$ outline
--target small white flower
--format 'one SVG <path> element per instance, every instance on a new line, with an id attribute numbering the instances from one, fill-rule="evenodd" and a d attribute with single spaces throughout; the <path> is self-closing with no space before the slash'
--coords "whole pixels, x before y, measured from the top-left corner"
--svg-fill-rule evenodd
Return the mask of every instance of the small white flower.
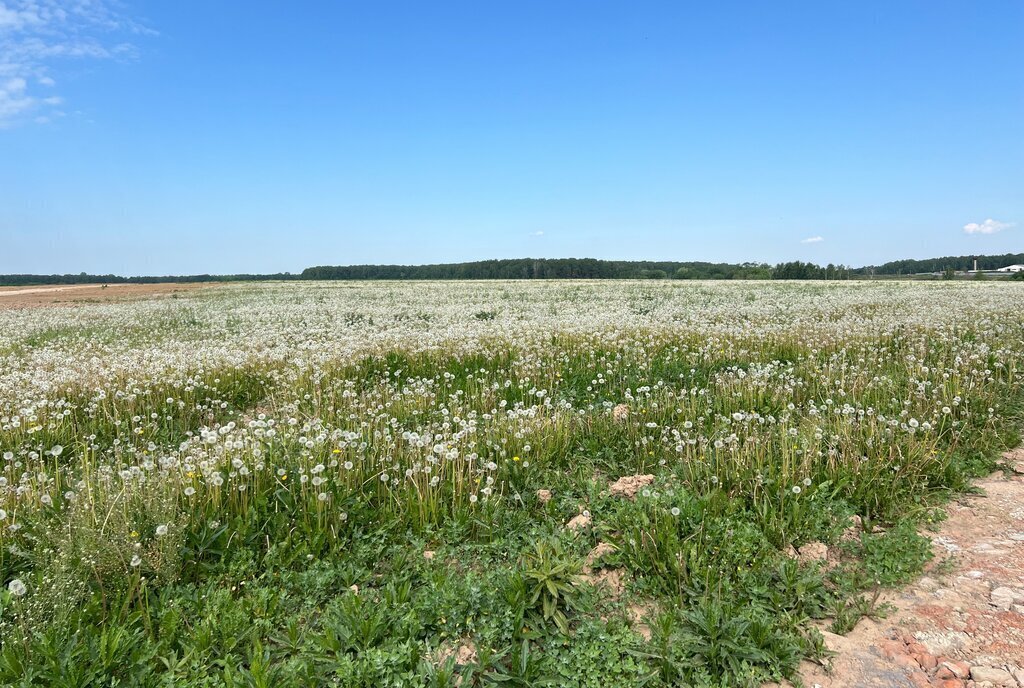
<path id="1" fill-rule="evenodd" d="M 157 527 L 155 532 L 156 536 L 161 537 L 167 535 L 168 531 L 168 527 L 166 524 L 162 524 Z"/>

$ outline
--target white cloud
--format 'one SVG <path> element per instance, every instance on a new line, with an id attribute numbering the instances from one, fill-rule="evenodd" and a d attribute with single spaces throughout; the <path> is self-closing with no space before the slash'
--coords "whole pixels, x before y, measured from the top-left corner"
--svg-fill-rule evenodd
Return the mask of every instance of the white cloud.
<path id="1" fill-rule="evenodd" d="M 538 230 L 531 233 L 531 236 L 535 236 L 539 237 L 544 235 L 544 231 L 542 230 Z"/>
<path id="2" fill-rule="evenodd" d="M 969 223 L 963 226 L 963 231 L 968 234 L 993 234 L 1015 226 L 1015 223 L 1009 223 L 997 221 L 993 219 L 989 218 L 980 223 Z"/>
<path id="3" fill-rule="evenodd" d="M 53 109 L 64 101 L 50 91 L 45 97 L 38 97 L 34 91 L 40 87 L 52 89 L 57 83 L 49 73 L 63 62 L 70 60 L 134 59 L 139 50 L 124 38 L 140 35 L 151 35 L 155 32 L 116 11 L 116 0 L 78 0 L 74 2 L 59 0 L 0 0 L 0 129 L 31 121 L 45 123 L 62 114 Z"/>
<path id="4" fill-rule="evenodd" d="M 824 238 L 821 236 L 814 236 L 803 239 L 799 243 L 806 244 L 811 244 L 823 242 Z"/>

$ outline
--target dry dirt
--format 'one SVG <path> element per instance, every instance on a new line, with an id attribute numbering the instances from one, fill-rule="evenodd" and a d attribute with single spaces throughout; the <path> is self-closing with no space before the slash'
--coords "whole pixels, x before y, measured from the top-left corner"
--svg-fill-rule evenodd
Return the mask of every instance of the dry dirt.
<path id="1" fill-rule="evenodd" d="M 219 283 L 165 283 L 161 284 L 113 284 L 105 286 L 100 284 L 70 285 L 46 285 L 27 287 L 0 287 L 0 309 L 15 309 L 65 305 L 80 303 L 94 303 L 143 298 L 165 297 L 175 293 L 219 286 Z"/>
<path id="2" fill-rule="evenodd" d="M 827 645 L 836 653 L 827 668 L 806 663 L 801 671 L 804 684 L 810 688 L 895 687 L 990 688 L 995 686 L 1024 687 L 1024 487 L 1024 448 L 1003 454 L 1007 464 L 1017 470 L 1010 478 L 1001 472 L 977 483 L 984 495 L 965 497 L 948 507 L 949 517 L 932 539 L 937 562 L 913 585 L 882 600 L 896 608 L 879 622 L 863 621 L 847 637 L 825 633 Z"/>

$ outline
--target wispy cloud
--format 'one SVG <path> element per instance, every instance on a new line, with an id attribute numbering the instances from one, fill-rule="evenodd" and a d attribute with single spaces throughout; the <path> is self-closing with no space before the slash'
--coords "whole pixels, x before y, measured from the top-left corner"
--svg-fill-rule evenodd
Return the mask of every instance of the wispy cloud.
<path id="1" fill-rule="evenodd" d="M 130 41 L 138 36 L 156 34 L 153 30 L 115 10 L 110 0 L 78 0 L 71 2 L 56 0 L 0 0 L 0 129 L 30 121 L 45 123 L 65 114 L 58 108 L 63 101 L 53 90 L 58 84 L 52 73 L 66 60 L 90 60 L 131 59 L 137 55 L 137 47 Z"/>
<path id="2" fill-rule="evenodd" d="M 1010 223 L 1002 222 L 989 218 L 980 223 L 969 223 L 963 226 L 963 231 L 968 234 L 993 234 L 1015 226 L 1015 223 Z"/>
<path id="3" fill-rule="evenodd" d="M 813 236 L 801 240 L 800 243 L 805 244 L 813 244 L 823 242 L 824 238 L 821 236 Z"/>
<path id="4" fill-rule="evenodd" d="M 531 236 L 539 237 L 544 235 L 544 231 L 542 230 L 538 230 L 531 233 Z"/>

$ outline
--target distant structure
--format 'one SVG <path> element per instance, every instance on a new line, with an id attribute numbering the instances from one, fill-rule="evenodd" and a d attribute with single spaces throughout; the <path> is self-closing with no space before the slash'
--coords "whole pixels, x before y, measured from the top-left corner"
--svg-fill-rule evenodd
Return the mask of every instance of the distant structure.
<path id="1" fill-rule="evenodd" d="M 1024 264 L 1015 264 L 996 269 L 998 273 L 999 272 L 1010 273 L 1015 273 L 1024 272 Z"/>

